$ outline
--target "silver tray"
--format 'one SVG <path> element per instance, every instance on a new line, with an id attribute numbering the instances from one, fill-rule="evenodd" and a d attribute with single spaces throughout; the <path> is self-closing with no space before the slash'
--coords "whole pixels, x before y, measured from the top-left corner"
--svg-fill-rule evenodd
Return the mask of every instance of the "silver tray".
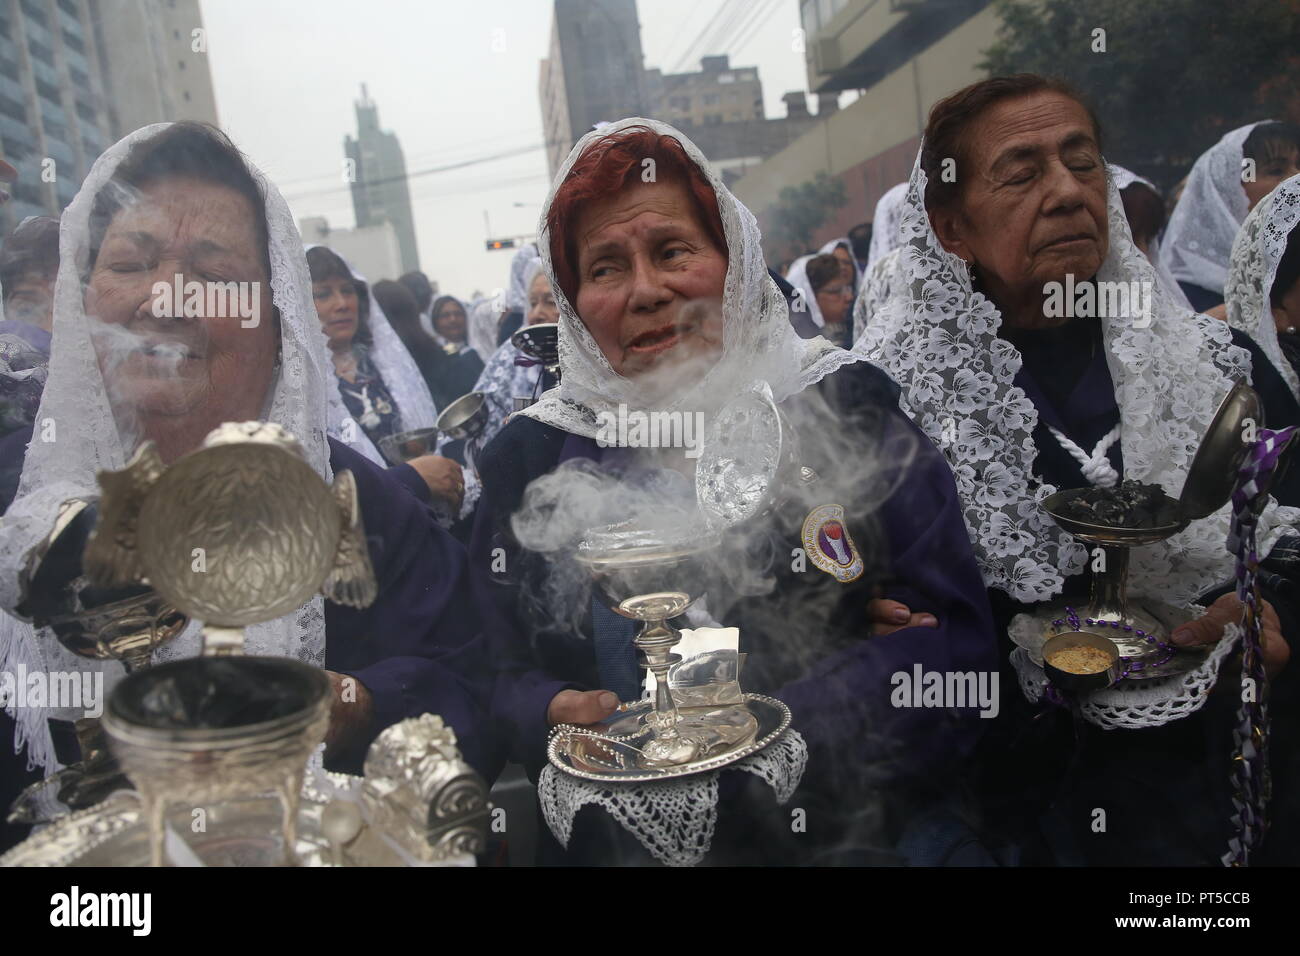
<path id="1" fill-rule="evenodd" d="M 1159 647 L 1118 629 L 1099 625 L 1081 625 L 1081 630 L 1103 635 L 1117 642 L 1123 656 L 1121 667 L 1133 662 L 1145 663 L 1145 667 L 1124 677 L 1124 681 L 1140 681 L 1177 676 L 1194 670 L 1203 663 L 1213 649 L 1212 645 L 1177 650 L 1171 659 L 1158 666 L 1153 666 L 1166 654 Z M 1066 623 L 1056 627 L 1052 621 L 1065 619 L 1065 602 L 1055 602 L 1025 614 L 1043 626 L 1031 638 L 1023 639 L 1011 634 L 1013 643 L 1024 649 L 1032 662 L 1041 668 L 1043 664 L 1042 646 L 1049 637 L 1070 629 Z M 1148 615 L 1166 627 L 1170 633 L 1180 625 L 1194 619 L 1191 612 L 1152 598 L 1130 596 L 1129 605 L 1136 613 Z M 1086 617 L 1086 611 L 1081 612 L 1076 608 L 1082 622 Z"/>
<path id="2" fill-rule="evenodd" d="M 653 731 L 644 723 L 651 710 L 651 701 L 639 701 L 617 712 L 606 722 L 588 727 L 560 724 L 552 732 L 547 751 L 550 762 L 565 773 L 592 781 L 628 783 L 650 782 L 712 771 L 740 760 L 765 748 L 787 730 L 791 722 L 791 711 L 782 701 L 762 695 L 745 693 L 743 705 L 717 706 L 678 706 L 684 731 L 726 727 L 735 737 L 693 762 L 662 768 L 645 768 L 637 762 L 638 745 L 648 739 Z"/>
<path id="3" fill-rule="evenodd" d="M 137 793 L 121 789 L 93 807 L 58 818 L 0 857 L 0 866 L 149 866 L 150 856 L 147 826 Z M 284 860 L 281 830 L 281 805 L 274 793 L 225 800 L 205 808 L 204 832 L 193 832 L 192 807 L 179 805 L 167 815 L 169 849 L 175 836 L 207 866 L 281 866 Z M 332 845 L 321 829 L 321 813 L 334 795 L 326 792 L 309 775 L 304 783 L 300 805 L 296 848 L 299 866 L 335 866 Z M 359 791 L 363 778 L 328 772 L 329 782 L 342 791 Z M 344 866 L 365 865 L 344 850 L 340 860 Z"/>

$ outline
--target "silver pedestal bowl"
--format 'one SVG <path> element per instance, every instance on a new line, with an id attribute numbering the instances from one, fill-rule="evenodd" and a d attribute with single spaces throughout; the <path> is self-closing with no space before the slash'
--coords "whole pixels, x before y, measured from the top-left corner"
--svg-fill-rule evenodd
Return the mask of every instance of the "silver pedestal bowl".
<path id="1" fill-rule="evenodd" d="M 669 668 L 682 659 L 672 651 L 681 636 L 667 621 L 684 613 L 707 589 L 720 546 L 713 536 L 683 527 L 648 529 L 617 525 L 590 530 L 578 549 L 577 560 L 587 569 L 603 601 L 612 611 L 643 624 L 633 642 L 656 679 L 656 695 L 653 707 L 644 717 L 652 737 L 640 747 L 643 767 L 668 766 L 687 763 L 700 755 L 700 741 L 679 731 L 681 720 L 666 679 Z"/>

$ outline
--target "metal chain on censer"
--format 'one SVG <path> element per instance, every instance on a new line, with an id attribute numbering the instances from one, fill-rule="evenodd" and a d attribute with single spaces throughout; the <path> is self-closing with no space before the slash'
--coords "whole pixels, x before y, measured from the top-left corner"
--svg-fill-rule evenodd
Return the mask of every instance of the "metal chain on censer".
<path id="1" fill-rule="evenodd" d="M 1229 840 L 1229 850 L 1220 858 L 1225 866 L 1249 866 L 1250 854 L 1258 845 L 1267 827 L 1266 813 L 1271 787 L 1267 748 L 1268 744 L 1267 681 L 1262 659 L 1258 588 L 1256 581 L 1259 559 L 1256 549 L 1256 532 L 1259 513 L 1267 499 L 1267 490 L 1281 453 L 1296 434 L 1295 426 L 1275 431 L 1263 429 L 1240 470 L 1231 498 L 1233 511 L 1226 548 L 1236 557 L 1237 594 L 1245 608 L 1241 674 L 1242 692 L 1234 735 L 1232 771 L 1235 836 Z"/>

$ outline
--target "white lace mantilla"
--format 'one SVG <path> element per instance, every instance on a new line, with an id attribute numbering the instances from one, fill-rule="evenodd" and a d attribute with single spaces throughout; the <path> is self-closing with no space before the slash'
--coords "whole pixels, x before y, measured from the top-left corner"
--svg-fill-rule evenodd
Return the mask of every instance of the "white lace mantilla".
<path id="1" fill-rule="evenodd" d="M 1176 280 L 1190 283 L 1215 293 L 1224 289 L 1229 259 L 1234 240 L 1247 213 L 1249 204 L 1242 182 L 1243 144 L 1258 123 L 1251 123 L 1226 133 L 1219 141 L 1196 160 L 1164 232 L 1160 260 Z"/>
<path id="2" fill-rule="evenodd" d="M 1224 635 L 1202 664 L 1193 670 L 1180 675 L 1141 681 L 1122 681 L 1113 687 L 1087 694 L 1080 699 L 1080 712 L 1087 721 L 1105 729 L 1137 729 L 1161 726 L 1190 715 L 1203 707 L 1217 679 L 1221 664 L 1239 642 L 1242 632 L 1239 626 L 1230 623 L 1225 629 Z M 1025 648 L 1021 645 L 1012 651 L 1011 658 L 1022 691 L 1031 703 L 1042 701 L 1049 683 L 1043 668 L 1034 662 Z M 1043 624 L 1028 615 L 1018 615 L 1009 626 L 1015 640 L 1015 631 L 1028 627 L 1041 630 Z"/>
<path id="3" fill-rule="evenodd" d="M 11 611 L 20 600 L 20 575 L 29 552 L 51 529 L 61 503 L 74 497 L 98 497 L 97 470 L 120 470 L 136 447 L 134 437 L 119 431 L 90 334 L 96 318 L 86 314 L 81 274 L 88 269 L 90 250 L 89 219 L 94 201 L 134 146 L 163 133 L 168 123 L 138 129 L 111 147 L 96 161 L 60 222 L 60 267 L 56 279 L 51 369 L 36 420 L 54 422 L 56 441 L 34 440 L 28 449 L 15 501 L 0 524 L 0 607 Z M 312 469 L 326 482 L 333 480 L 326 434 L 338 435 L 347 419 L 315 309 L 303 247 L 289 207 L 274 185 L 250 164 L 249 171 L 265 195 L 272 300 L 280 315 L 280 363 L 261 418 L 282 425 L 297 438 Z M 123 674 L 120 663 L 87 660 L 66 650 L 48 629 L 37 634 L 29 623 L 0 612 L 0 672 L 67 672 L 103 670 L 107 692 Z M 324 599 L 317 595 L 291 614 L 246 628 L 246 652 L 251 655 L 287 656 L 322 667 L 325 659 Z M 82 711 L 10 705 L 17 727 L 13 744 L 17 752 L 26 746 L 29 764 L 53 772 L 58 766 L 46 719 L 76 719 Z M 154 655 L 157 662 L 198 654 L 200 624 L 194 620 L 181 635 Z"/>
<path id="4" fill-rule="evenodd" d="M 889 373 L 900 386 L 900 406 L 943 452 L 953 471 L 969 533 L 986 584 L 1032 604 L 1061 593 L 1065 576 L 1082 572 L 1086 550 L 1042 512 L 1039 503 L 1058 489 L 1035 478 L 1037 408 L 1013 379 L 1023 363 L 1017 348 L 997 335 L 1003 319 L 996 305 L 973 287 L 970 265 L 941 247 L 922 202 L 927 182 L 917 155 L 900 228 L 902 241 L 890 275 L 873 268 L 855 313 L 855 326 L 864 330 L 854 349 Z M 1165 290 L 1148 260 L 1134 244 L 1114 181 L 1108 181 L 1108 251 L 1097 278 L 1103 281 L 1152 284 L 1151 314 L 1136 322 L 1134 314 L 1099 319 L 1120 418 L 1124 477 L 1159 485 L 1174 497 L 1180 493 L 1194 455 L 1220 402 L 1235 380 L 1249 380 L 1250 354 L 1233 345 L 1227 325 L 1184 309 Z M 1180 605 L 1233 576 L 1233 560 L 1225 549 L 1231 508 L 1226 506 L 1161 544 L 1132 551 L 1131 589 Z M 1273 507 L 1263 517 L 1260 553 L 1265 553 L 1299 511 Z"/>
<path id="5" fill-rule="evenodd" d="M 677 129 L 654 120 L 633 117 L 603 126 L 580 139 L 558 172 L 542 212 L 538 244 L 560 313 L 558 339 L 561 382 L 537 403 L 520 413 L 574 434 L 594 438 L 599 428 L 599 413 L 618 414 L 620 404 L 633 411 L 648 411 L 641 385 L 615 372 L 556 280 L 545 216 L 576 160 L 599 139 L 636 125 L 677 139 L 716 194 L 727 247 L 728 264 L 723 293 L 723 355 L 695 384 L 680 391 L 661 411 L 709 412 L 759 379 L 770 383 L 777 403 L 859 358 L 820 337 L 801 340 L 790 323 L 787 302 L 767 271 L 757 221 L 751 212 L 727 189 L 698 148 Z"/>
<path id="6" fill-rule="evenodd" d="M 798 786 L 807 764 L 807 745 L 800 734 L 791 728 L 762 750 L 721 770 L 647 783 L 601 783 L 569 775 L 548 763 L 538 781 L 538 794 L 545 819 L 556 839 L 566 848 L 572 834 L 574 817 L 583 806 L 594 805 L 604 809 L 656 859 L 667 866 L 695 866 L 707 855 L 717 823 L 718 775 L 725 770 L 741 770 L 759 777 L 772 787 L 779 804 L 786 804 Z"/>
<path id="7" fill-rule="evenodd" d="M 900 245 L 899 229 L 908 188 L 908 182 L 902 182 L 895 185 L 885 192 L 877 202 L 872 223 L 872 232 L 867 265 L 868 271 Z"/>
<path id="8" fill-rule="evenodd" d="M 1228 323 L 1251 336 L 1286 380 L 1293 393 L 1300 397 L 1300 382 L 1295 371 L 1282 353 L 1273 316 L 1270 296 L 1280 261 L 1287 248 L 1290 235 L 1300 223 L 1300 174 L 1283 182 L 1258 203 L 1246 218 L 1232 248 L 1225 295 Z"/>

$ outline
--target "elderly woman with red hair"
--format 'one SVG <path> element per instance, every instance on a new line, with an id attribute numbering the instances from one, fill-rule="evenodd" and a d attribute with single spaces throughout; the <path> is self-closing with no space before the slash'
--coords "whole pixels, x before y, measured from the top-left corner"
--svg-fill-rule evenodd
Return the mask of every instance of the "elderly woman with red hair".
<path id="1" fill-rule="evenodd" d="M 596 723 L 640 693 L 631 625 L 564 582 L 586 580 L 567 557 L 576 541 L 567 538 L 543 556 L 530 533 L 540 519 L 554 530 L 561 510 L 538 504 L 547 485 L 586 507 L 575 520 L 601 524 L 601 501 L 586 501 L 573 489 L 611 480 L 630 502 L 646 487 L 695 508 L 691 447 L 628 447 L 636 439 L 601 430 L 612 416 L 665 411 L 711 418 L 727 400 L 765 385 L 800 439 L 801 462 L 816 471 L 817 481 L 789 490 L 768 516 L 729 527 L 722 536 L 743 543 L 727 561 L 759 585 L 741 594 L 708 593 L 708 612 L 739 628 L 745 690 L 775 695 L 787 703 L 810 751 L 808 770 L 791 804 L 808 810 L 809 831 L 791 840 L 788 814 L 737 794 L 748 774 L 723 774 L 723 806 L 711 853 L 715 862 L 863 862 L 898 859 L 900 840 L 939 801 L 982 727 L 975 707 L 918 709 L 890 704 L 899 673 L 987 671 L 995 665 L 990 615 L 945 462 L 899 412 L 892 382 L 823 338 L 801 340 L 790 325 L 787 301 L 764 266 L 756 220 L 717 179 L 698 150 L 676 130 L 654 121 L 630 118 L 586 135 L 560 170 L 543 214 L 540 244 L 560 312 L 560 384 L 508 423 L 481 456 L 484 487 L 471 548 L 474 583 L 498 669 L 492 709 L 515 758 L 537 775 L 551 725 Z M 583 814 L 569 852 L 589 862 L 628 862 L 609 818 Z M 810 548 L 806 561 L 791 560 L 819 506 L 843 506 L 834 555 Z M 878 623 L 882 596 L 907 601 L 912 613 L 891 624 Z M 860 573 L 835 575 L 844 552 Z"/>

